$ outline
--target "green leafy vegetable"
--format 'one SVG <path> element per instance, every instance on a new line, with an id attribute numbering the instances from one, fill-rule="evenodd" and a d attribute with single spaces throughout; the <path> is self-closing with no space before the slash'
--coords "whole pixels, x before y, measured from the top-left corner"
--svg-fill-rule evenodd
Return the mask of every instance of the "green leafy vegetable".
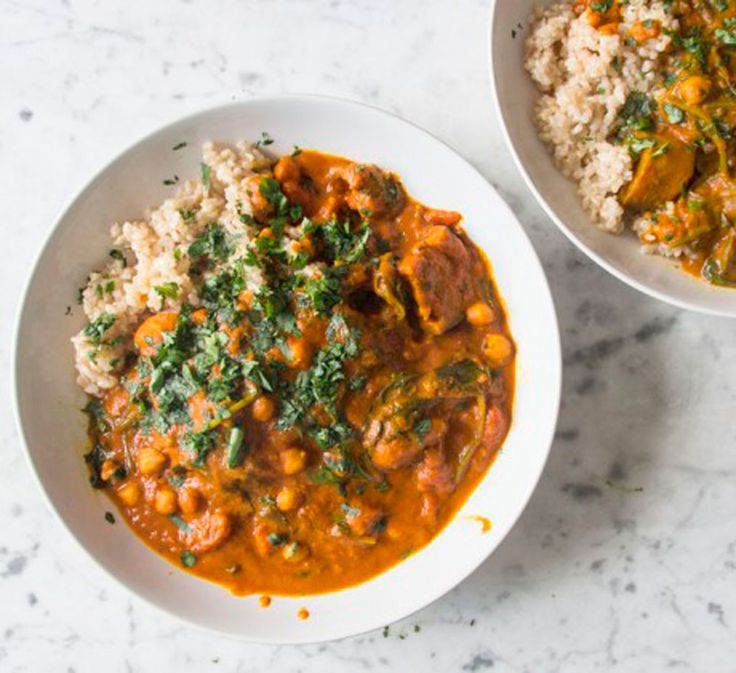
<path id="1" fill-rule="evenodd" d="M 227 464 L 230 469 L 241 466 L 244 456 L 244 434 L 242 428 L 235 426 L 231 430 L 228 443 Z"/>
<path id="2" fill-rule="evenodd" d="M 180 517 L 174 514 L 166 516 L 170 521 L 176 525 L 176 527 L 187 535 L 191 535 L 192 531 L 188 524 Z"/>

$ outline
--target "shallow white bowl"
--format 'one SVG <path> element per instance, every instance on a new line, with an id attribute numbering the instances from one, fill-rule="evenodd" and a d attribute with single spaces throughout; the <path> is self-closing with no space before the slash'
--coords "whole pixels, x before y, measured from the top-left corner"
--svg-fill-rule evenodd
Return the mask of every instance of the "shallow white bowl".
<path id="1" fill-rule="evenodd" d="M 682 308 L 721 316 L 736 317 L 736 290 L 712 286 L 678 269 L 673 262 L 661 257 L 640 254 L 638 240 L 631 231 L 617 236 L 596 229 L 582 208 L 574 185 L 557 170 L 544 144 L 538 139 L 533 120 L 533 106 L 539 94 L 523 66 L 525 41 L 529 33 L 528 19 L 536 5 L 552 4 L 552 0 L 495 0 L 490 35 L 490 62 L 492 86 L 497 110 L 505 136 L 518 167 L 535 197 L 564 234 L 590 258 L 622 281 L 651 296 Z"/>
<path id="2" fill-rule="evenodd" d="M 549 450 L 558 412 L 561 374 L 559 336 L 553 304 L 542 268 L 526 236 L 508 208 L 480 174 L 454 152 L 422 130 L 384 112 L 350 102 L 303 96 L 288 96 L 232 104 L 201 112 L 165 127 L 132 146 L 100 172 L 61 215 L 39 257 L 28 286 L 18 322 L 15 367 L 16 412 L 28 458 L 51 507 L 78 543 L 111 575 L 135 594 L 173 615 L 198 626 L 255 641 L 277 643 L 309 642 L 338 638 L 380 627 L 418 610 L 454 587 L 494 550 L 518 518 L 538 480 Z M 340 592 L 302 598 L 275 598 L 269 610 L 260 608 L 255 597 L 235 598 L 222 588 L 180 572 L 150 551 L 122 523 L 110 526 L 102 516 L 111 506 L 106 496 L 89 488 L 82 453 L 86 443 L 85 420 L 79 410 L 85 400 L 76 387 L 70 338 L 84 323 L 74 299 L 88 272 L 105 262 L 110 245 L 108 229 L 111 222 L 139 216 L 146 206 L 160 203 L 173 190 L 161 184 L 170 175 L 198 176 L 200 145 L 208 139 L 232 142 L 257 138 L 266 130 L 275 138 L 274 153 L 290 152 L 294 144 L 377 164 L 400 174 L 409 192 L 426 204 L 463 212 L 468 232 L 490 257 L 518 347 L 517 391 L 512 426 L 500 456 L 461 512 L 433 543 L 393 569 L 367 583 Z M 493 521 L 492 531 L 481 535 L 479 524 L 466 517 L 475 513 Z M 312 615 L 307 621 L 297 620 L 296 611 L 304 605 Z M 184 140 L 188 148 L 174 152 L 171 147 Z M 69 305 L 74 306 L 71 317 L 64 314 Z"/>

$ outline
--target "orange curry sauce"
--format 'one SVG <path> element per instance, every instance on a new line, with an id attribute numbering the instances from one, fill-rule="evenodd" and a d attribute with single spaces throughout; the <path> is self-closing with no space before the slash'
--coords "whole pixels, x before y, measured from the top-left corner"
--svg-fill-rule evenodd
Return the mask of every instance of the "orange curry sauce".
<path id="1" fill-rule="evenodd" d="M 410 198 L 397 178 L 376 168 L 310 150 L 283 157 L 253 185 L 251 222 L 261 239 L 277 240 L 291 230 L 290 253 L 304 253 L 294 265 L 272 252 L 271 242 L 255 247 L 253 259 L 274 277 L 271 294 L 248 291 L 228 276 L 237 295 L 227 306 L 227 286 L 214 298 L 203 291 L 203 306 L 151 315 L 139 325 L 121 381 L 92 411 L 90 424 L 92 481 L 110 497 L 134 532 L 151 548 L 176 565 L 239 594 L 295 595 L 325 592 L 358 584 L 393 566 L 428 543 L 447 524 L 484 475 L 506 435 L 510 421 L 514 384 L 514 350 L 501 304 L 484 257 L 463 232 L 458 213 L 430 209 Z M 318 261 L 333 297 L 321 296 L 313 274 L 301 273 L 298 267 Z M 188 389 L 176 423 L 162 421 L 162 408 Z M 265 324 L 276 345 L 263 344 Z"/>
<path id="2" fill-rule="evenodd" d="M 627 148 L 634 162 L 632 180 L 619 191 L 619 200 L 631 216 L 637 218 L 636 230 L 642 243 L 670 254 L 679 255 L 682 269 L 714 285 L 736 288 L 736 178 L 734 174 L 734 154 L 736 141 L 736 4 L 725 0 L 670 0 L 662 5 L 670 17 L 677 20 L 676 29 L 663 26 L 659 20 L 647 19 L 633 24 L 625 34 L 621 27 L 624 0 L 585 0 L 574 3 L 575 11 L 602 34 L 618 36 L 628 48 L 645 47 L 665 36 L 669 41 L 657 56 L 657 87 L 650 93 L 631 90 L 613 125 L 610 140 Z M 610 67 L 620 70 L 621 64 L 614 58 Z"/>

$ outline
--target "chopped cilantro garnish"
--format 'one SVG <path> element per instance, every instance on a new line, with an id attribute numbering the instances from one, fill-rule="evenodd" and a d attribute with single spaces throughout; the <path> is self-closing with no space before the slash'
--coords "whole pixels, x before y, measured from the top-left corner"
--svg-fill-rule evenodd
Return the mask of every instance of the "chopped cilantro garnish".
<path id="1" fill-rule="evenodd" d="M 83 331 L 83 335 L 86 336 L 89 343 L 94 345 L 98 345 L 102 342 L 102 338 L 107 330 L 115 323 L 116 318 L 113 314 L 103 313 L 88 324 Z"/>
<path id="2" fill-rule="evenodd" d="M 168 282 L 162 285 L 158 285 L 154 286 L 155 292 L 160 296 L 162 300 L 168 298 L 172 299 L 176 299 L 178 296 L 179 287 L 178 283 L 171 281 L 173 282 Z"/>
<path id="3" fill-rule="evenodd" d="M 413 428 L 414 432 L 418 439 L 422 439 L 431 429 L 431 420 L 427 418 L 424 418 L 419 420 L 415 423 Z"/>
<path id="4" fill-rule="evenodd" d="M 192 567 L 196 564 L 197 560 L 196 556 L 189 550 L 186 550 L 181 553 L 180 558 L 182 564 L 187 567 Z"/>
<path id="5" fill-rule="evenodd" d="M 279 182 L 272 178 L 265 177 L 260 180 L 259 189 L 260 193 L 268 203 L 273 206 L 277 217 L 282 217 L 287 215 L 289 208 L 288 200 L 281 190 Z"/>
<path id="6" fill-rule="evenodd" d="M 592 2 L 590 5 L 591 10 L 600 13 L 604 13 L 610 10 L 613 4 L 613 0 L 598 0 L 600 1 Z"/>
<path id="7" fill-rule="evenodd" d="M 200 162 L 201 181 L 205 189 L 205 190 L 209 191 L 211 182 L 211 168 L 207 163 L 202 162 L 201 164 Z"/>
<path id="8" fill-rule="evenodd" d="M 263 131 L 259 140 L 255 142 L 255 147 L 267 146 L 273 144 L 274 140 L 267 131 Z"/>
<path id="9" fill-rule="evenodd" d="M 204 232 L 199 236 L 195 240 L 189 247 L 188 251 L 190 256 L 195 260 L 204 257 L 210 257 L 220 261 L 226 261 L 234 251 L 228 235 L 223 226 L 217 223 L 209 223 Z"/>

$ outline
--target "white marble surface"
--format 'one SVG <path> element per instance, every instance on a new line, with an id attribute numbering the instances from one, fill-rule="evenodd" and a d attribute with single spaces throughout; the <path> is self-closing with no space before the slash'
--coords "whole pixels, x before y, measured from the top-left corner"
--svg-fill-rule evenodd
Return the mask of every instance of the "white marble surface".
<path id="1" fill-rule="evenodd" d="M 206 635 L 173 622 L 114 587 L 80 555 L 46 509 L 25 464 L 13 424 L 8 385 L 0 393 L 0 671 L 143 671 L 482 671 L 515 672 L 666 671 L 736 671 L 736 450 L 731 420 L 734 407 L 733 367 L 736 357 L 733 323 L 680 312 L 641 296 L 605 274 L 573 249 L 533 202 L 512 165 L 491 108 L 485 59 L 489 0 L 0 0 L 0 173 L 4 259 L 0 267 L 2 322 L 0 365 L 7 381 L 13 313 L 32 258 L 61 206 L 101 164 L 135 138 L 177 116 L 209 103 L 279 91 L 318 92 L 363 100 L 397 112 L 434 132 L 466 156 L 501 190 L 531 236 L 548 270 L 561 321 L 566 364 L 564 394 L 558 436 L 541 483 L 522 519 L 495 555 L 453 593 L 388 631 L 327 645 L 300 647 L 253 646 Z"/>

